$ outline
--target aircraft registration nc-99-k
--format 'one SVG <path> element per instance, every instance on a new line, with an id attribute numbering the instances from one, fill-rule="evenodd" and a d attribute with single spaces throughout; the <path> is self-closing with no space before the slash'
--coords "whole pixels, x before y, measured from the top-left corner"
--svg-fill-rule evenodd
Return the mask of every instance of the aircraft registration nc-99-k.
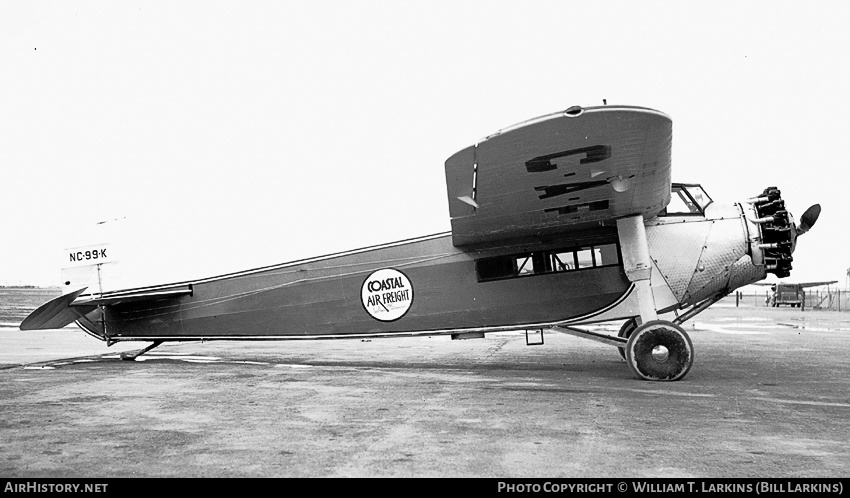
<path id="1" fill-rule="evenodd" d="M 87 332 L 111 345 L 120 341 L 152 341 L 146 348 L 123 356 L 130 360 L 166 341 L 352 338 L 451 334 L 453 338 L 483 337 L 488 332 L 526 330 L 542 340 L 544 330 L 568 333 L 614 345 L 638 379 L 673 381 L 683 378 L 692 366 L 695 351 L 681 324 L 740 287 L 764 279 L 769 272 L 781 277 L 789 275 L 796 238 L 813 226 L 820 212 L 819 204 L 809 208 L 797 226 L 775 187 L 740 203 L 715 203 L 700 185 L 671 183 L 672 120 L 666 114 L 647 108 L 626 106 L 574 107 L 506 128 L 451 156 L 444 164 L 452 231 L 193 281 L 104 292 L 80 288 L 44 304 L 22 322 L 21 330 L 59 328 L 74 322 Z M 113 256 L 106 246 L 94 246 L 72 252 L 78 266 L 100 269 Z M 624 322 L 617 336 L 586 330 L 580 325 L 620 319 Z M 658 319 L 660 314 L 677 311 L 673 321 Z"/>

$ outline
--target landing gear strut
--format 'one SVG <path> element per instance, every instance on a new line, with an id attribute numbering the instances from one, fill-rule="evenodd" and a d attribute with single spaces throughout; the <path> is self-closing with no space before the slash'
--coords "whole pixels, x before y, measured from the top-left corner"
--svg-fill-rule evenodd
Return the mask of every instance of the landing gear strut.
<path id="1" fill-rule="evenodd" d="M 630 335 L 625 348 L 625 357 L 631 370 L 635 375 L 644 380 L 674 381 L 683 378 L 688 372 L 693 364 L 694 352 L 692 343 L 686 332 L 679 326 L 671 322 L 660 320 L 653 320 L 636 327 Z"/>
<path id="2" fill-rule="evenodd" d="M 631 318 L 624 323 L 621 327 L 618 333 L 618 337 L 628 339 L 637 327 L 637 318 Z M 625 360 L 626 358 L 625 347 L 618 347 L 618 351 L 621 357 Z"/>
<path id="3" fill-rule="evenodd" d="M 643 380 L 679 380 L 687 374 L 693 363 L 693 346 L 689 337 L 680 326 L 672 322 L 658 319 L 657 309 L 651 283 L 653 263 L 650 256 L 643 216 L 636 215 L 617 219 L 618 236 L 620 240 L 624 272 L 633 284 L 637 299 L 641 325 L 637 327 L 636 317 L 626 322 L 619 332 L 618 348 L 622 347 L 624 338 L 628 337 L 624 350 L 620 350 L 634 374 Z"/>

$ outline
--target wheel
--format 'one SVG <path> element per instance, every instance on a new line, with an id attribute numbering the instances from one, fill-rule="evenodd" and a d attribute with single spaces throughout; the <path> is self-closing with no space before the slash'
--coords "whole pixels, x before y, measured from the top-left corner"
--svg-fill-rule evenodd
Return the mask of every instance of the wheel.
<path id="1" fill-rule="evenodd" d="M 637 318 L 633 317 L 625 322 L 621 327 L 618 333 L 618 337 L 622 337 L 628 339 L 637 327 Z M 621 357 L 625 360 L 626 358 L 625 348 L 617 347 L 618 351 Z"/>
<path id="2" fill-rule="evenodd" d="M 690 369 L 693 363 L 694 354 L 692 342 L 686 332 L 676 324 L 660 320 L 656 320 L 642 324 L 633 331 L 626 346 L 626 359 L 632 372 L 641 379 L 648 380 L 673 381 L 682 379 Z"/>

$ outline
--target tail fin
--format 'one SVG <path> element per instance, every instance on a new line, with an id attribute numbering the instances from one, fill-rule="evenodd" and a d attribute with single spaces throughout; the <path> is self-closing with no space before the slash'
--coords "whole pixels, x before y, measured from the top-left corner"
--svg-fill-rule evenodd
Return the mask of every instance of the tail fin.
<path id="1" fill-rule="evenodd" d="M 73 247 L 65 249 L 65 265 L 61 269 L 63 291 L 66 292 L 87 287 L 93 292 L 102 293 L 109 288 L 107 284 L 114 275 L 114 266 L 118 261 L 115 248 L 110 243 L 102 243 Z"/>
<path id="2" fill-rule="evenodd" d="M 119 219 L 107 222 L 102 222 L 85 230 L 80 230 L 74 234 L 77 244 L 65 249 L 62 256 L 61 273 L 61 282 L 64 295 L 81 288 L 87 287 L 90 293 L 102 293 L 114 289 L 117 278 L 118 248 L 114 242 L 117 235 L 116 231 L 120 229 Z"/>

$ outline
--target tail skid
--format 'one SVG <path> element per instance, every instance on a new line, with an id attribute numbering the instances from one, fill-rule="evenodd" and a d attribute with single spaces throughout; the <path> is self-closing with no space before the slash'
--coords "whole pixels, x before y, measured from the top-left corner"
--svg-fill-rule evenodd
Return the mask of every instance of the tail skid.
<path id="1" fill-rule="evenodd" d="M 128 352 L 121 353 L 120 358 L 126 361 L 135 361 L 135 359 L 147 352 L 162 344 L 164 341 L 162 340 L 154 341 L 154 342 L 148 346 L 140 350 Z"/>

